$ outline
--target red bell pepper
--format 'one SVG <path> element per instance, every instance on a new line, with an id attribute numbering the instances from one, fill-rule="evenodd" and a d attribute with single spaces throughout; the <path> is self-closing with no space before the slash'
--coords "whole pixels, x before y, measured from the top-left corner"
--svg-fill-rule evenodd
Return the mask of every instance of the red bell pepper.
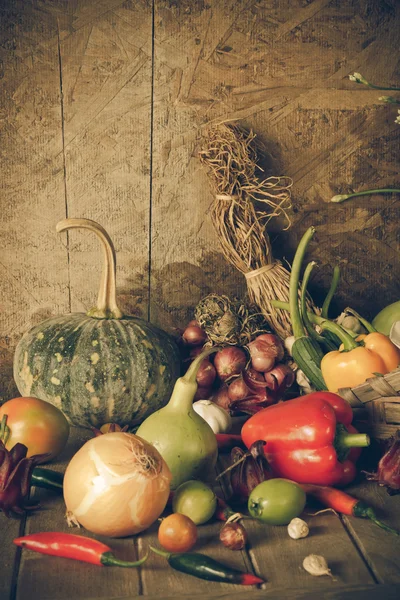
<path id="1" fill-rule="evenodd" d="M 311 483 L 319 485 L 346 485 L 352 481 L 356 474 L 355 462 L 360 454 L 360 448 L 369 445 L 369 437 L 365 434 L 357 433 L 351 423 L 353 415 L 351 407 L 346 400 L 334 393 L 320 391 L 267 407 L 250 418 L 244 425 L 241 432 L 242 438 L 247 447 L 257 440 L 265 440 L 264 450 L 274 476 L 287 478 L 300 483 Z"/>

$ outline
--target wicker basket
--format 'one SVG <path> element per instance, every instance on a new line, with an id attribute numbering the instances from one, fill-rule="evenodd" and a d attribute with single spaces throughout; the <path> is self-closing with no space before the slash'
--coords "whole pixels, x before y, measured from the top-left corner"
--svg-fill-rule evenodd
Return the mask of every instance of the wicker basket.
<path id="1" fill-rule="evenodd" d="M 366 382 L 354 388 L 341 388 L 337 392 L 350 403 L 353 409 L 354 415 L 353 423 L 355 427 L 361 431 L 367 433 L 373 438 L 380 440 L 384 440 L 393 436 L 400 427 L 400 368 L 399 368 L 383 376 L 379 376 L 366 380 Z"/>

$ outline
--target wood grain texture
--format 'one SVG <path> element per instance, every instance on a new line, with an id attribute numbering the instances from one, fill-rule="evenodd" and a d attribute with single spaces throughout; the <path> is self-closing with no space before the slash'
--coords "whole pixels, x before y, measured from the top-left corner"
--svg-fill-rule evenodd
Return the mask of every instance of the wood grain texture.
<path id="1" fill-rule="evenodd" d="M 383 530 L 368 520 L 342 516 L 343 521 L 359 547 L 369 560 L 375 576 L 379 583 L 397 583 L 400 571 L 400 559 L 398 551 L 399 543 L 399 538 L 392 534 Z M 386 490 L 373 481 L 351 486 L 348 491 L 374 509 L 378 519 L 396 529 L 400 534 L 400 519 L 398 497 L 389 495 Z"/>
<path id="2" fill-rule="evenodd" d="M 6 400 L 18 394 L 12 379 L 12 361 L 15 344 L 26 329 L 49 315 L 68 311 L 68 295 L 62 292 L 68 287 L 67 252 L 55 233 L 55 223 L 65 216 L 64 177 L 62 155 L 59 60 L 56 52 L 43 43 L 57 35 L 57 21 L 48 14 L 43 15 L 38 9 L 21 2 L 6 2 L 1 5 L 0 62 L 2 69 L 0 103 L 0 133 L 2 140 L 0 151 L 1 170 L 1 263 L 0 358 L 1 362 L 0 379 L 1 399 Z"/>
<path id="3" fill-rule="evenodd" d="M 146 289 L 149 251 L 149 188 L 151 84 L 151 55 L 141 49 L 142 40 L 151 38 L 151 7 L 147 2 L 115 3 L 85 3 L 74 16 L 75 31 L 61 41 L 60 48 L 62 71 L 66 189 L 68 216 L 90 218 L 102 224 L 108 231 L 116 247 L 118 268 L 117 280 L 122 311 L 147 316 L 148 293 Z M 94 304 L 101 265 L 97 240 L 84 233 L 79 232 L 70 237 L 70 267 L 72 310 L 86 311 Z M 132 288 L 137 277 L 142 281 L 142 289 L 133 294 Z"/>

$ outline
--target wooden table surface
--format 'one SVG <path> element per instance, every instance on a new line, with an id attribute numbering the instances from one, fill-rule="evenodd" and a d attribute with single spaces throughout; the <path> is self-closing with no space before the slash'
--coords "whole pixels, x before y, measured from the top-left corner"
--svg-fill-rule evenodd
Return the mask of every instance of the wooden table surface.
<path id="1" fill-rule="evenodd" d="M 349 81 L 349 73 L 361 72 L 370 82 L 400 87 L 398 47 L 400 8 L 399 0 L 81 0 L 0 0 L 0 161 L 1 172 L 0 249 L 0 403 L 18 395 L 12 376 L 13 350 L 26 330 L 48 317 L 73 311 L 84 312 L 93 305 L 100 276 L 99 241 L 78 230 L 66 238 L 54 232 L 57 221 L 67 216 L 92 218 L 106 227 L 116 246 L 118 295 L 123 312 L 141 316 L 168 330 L 185 326 L 197 302 L 209 292 L 236 296 L 245 292 L 244 277 L 224 260 L 208 213 L 212 198 L 207 173 L 198 158 L 210 125 L 229 120 L 254 131 L 266 147 L 265 175 L 287 175 L 293 178 L 291 228 L 284 232 L 280 221 L 269 224 L 274 256 L 290 262 L 300 237 L 311 224 L 319 229 L 308 254 L 320 267 L 310 286 L 317 302 L 329 289 L 334 264 L 341 265 L 342 279 L 333 303 L 338 311 L 350 305 L 369 318 L 400 295 L 398 196 L 369 196 L 336 206 L 328 201 L 333 195 L 362 189 L 398 187 L 399 124 L 395 123 L 397 107 L 378 100 L 382 92 Z M 325 513 L 309 518 L 312 533 L 305 540 L 291 541 L 284 528 L 247 524 L 250 540 L 249 551 L 232 553 L 218 543 L 219 522 L 201 526 L 198 550 L 244 570 L 252 570 L 267 580 L 260 590 L 205 582 L 170 570 L 163 559 L 154 555 L 138 570 L 103 568 L 17 550 L 11 541 L 23 532 L 66 529 L 62 497 L 45 490 L 35 490 L 43 509 L 22 520 L 0 518 L 0 600 L 124 599 L 142 596 L 150 598 L 322 598 L 398 598 L 400 594 L 400 541 L 367 521 Z M 358 497 L 373 505 L 382 519 L 400 529 L 400 497 L 390 497 L 373 482 L 350 487 Z M 139 557 L 156 538 L 156 526 L 137 538 L 109 541 L 117 556 Z M 310 553 L 324 554 L 336 579 L 312 577 L 301 568 L 303 558 Z M 77 430 L 57 467 L 60 471 L 84 438 Z"/>
<path id="2" fill-rule="evenodd" d="M 0 513 L 0 529 L 1 533 L 0 556 L 1 563 L 0 600 L 91 600 L 97 598 L 120 600 L 144 596 L 148 598 L 190 598 L 196 595 L 202 598 L 231 598 L 256 600 L 260 598 L 299 599 L 335 598 L 352 599 L 398 598 L 400 589 L 400 538 L 382 530 L 369 521 L 341 516 L 328 512 L 310 516 L 319 509 L 316 505 L 306 506 L 303 517 L 309 524 L 310 536 L 297 541 L 290 538 L 285 526 L 268 526 L 248 520 L 244 522 L 249 538 L 248 550 L 234 552 L 223 547 L 218 538 L 221 522 L 213 521 L 199 527 L 199 539 L 194 550 L 204 553 L 241 570 L 255 573 L 267 582 L 262 586 L 248 587 L 204 581 L 172 570 L 163 558 L 151 553 L 146 563 L 138 569 L 124 569 L 116 567 L 100 567 L 62 558 L 47 556 L 14 547 L 12 540 L 19 535 L 43 531 L 71 531 L 84 535 L 92 535 L 83 529 L 68 530 L 62 496 L 54 492 L 36 488 L 33 497 L 41 500 L 41 509 L 22 519 L 8 519 Z M 373 506 L 381 519 L 400 530 L 400 496 L 392 496 L 372 482 L 364 481 L 348 488 L 354 495 Z M 93 536 L 106 542 L 120 559 L 133 560 L 144 555 L 149 544 L 157 545 L 157 522 L 141 535 L 120 539 L 110 539 Z M 324 555 L 332 571 L 333 577 L 313 577 L 302 568 L 302 560 L 310 553 Z M 86 430 L 73 428 L 67 447 L 59 461 L 47 467 L 63 471 L 69 459 L 90 435 Z"/>

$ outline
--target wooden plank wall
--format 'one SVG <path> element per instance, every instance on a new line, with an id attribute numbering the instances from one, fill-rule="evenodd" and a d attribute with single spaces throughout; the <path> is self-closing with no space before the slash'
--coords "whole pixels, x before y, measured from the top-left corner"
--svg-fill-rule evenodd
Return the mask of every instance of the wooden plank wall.
<path id="1" fill-rule="evenodd" d="M 396 107 L 379 102 L 380 92 L 349 82 L 347 75 L 358 70 L 373 83 L 400 84 L 398 41 L 400 6 L 396 0 L 153 0 L 30 0 L 0 0 L 0 102 L 1 226 L 0 396 L 4 401 L 17 393 L 12 380 L 12 351 L 24 331 L 50 314 L 87 310 L 95 300 L 100 266 L 98 241 L 86 233 L 55 234 L 55 223 L 64 216 L 93 218 L 104 225 L 114 240 L 118 256 L 118 284 L 122 307 L 170 330 L 185 324 L 199 298 L 211 291 L 232 295 L 244 293 L 243 277 L 224 261 L 207 212 L 212 199 L 207 176 L 197 156 L 206 138 L 208 124 L 233 119 L 254 131 L 270 152 L 270 171 L 293 177 L 292 228 L 283 233 L 278 222 L 270 228 L 275 256 L 291 260 L 299 238 L 311 223 L 318 228 L 309 253 L 319 264 L 311 286 L 317 302 L 327 290 L 334 263 L 341 264 L 342 278 L 335 309 L 351 305 L 369 317 L 399 297 L 398 195 L 371 196 L 338 206 L 328 203 L 333 194 L 360 189 L 398 186 L 399 125 L 395 124 Z"/>

